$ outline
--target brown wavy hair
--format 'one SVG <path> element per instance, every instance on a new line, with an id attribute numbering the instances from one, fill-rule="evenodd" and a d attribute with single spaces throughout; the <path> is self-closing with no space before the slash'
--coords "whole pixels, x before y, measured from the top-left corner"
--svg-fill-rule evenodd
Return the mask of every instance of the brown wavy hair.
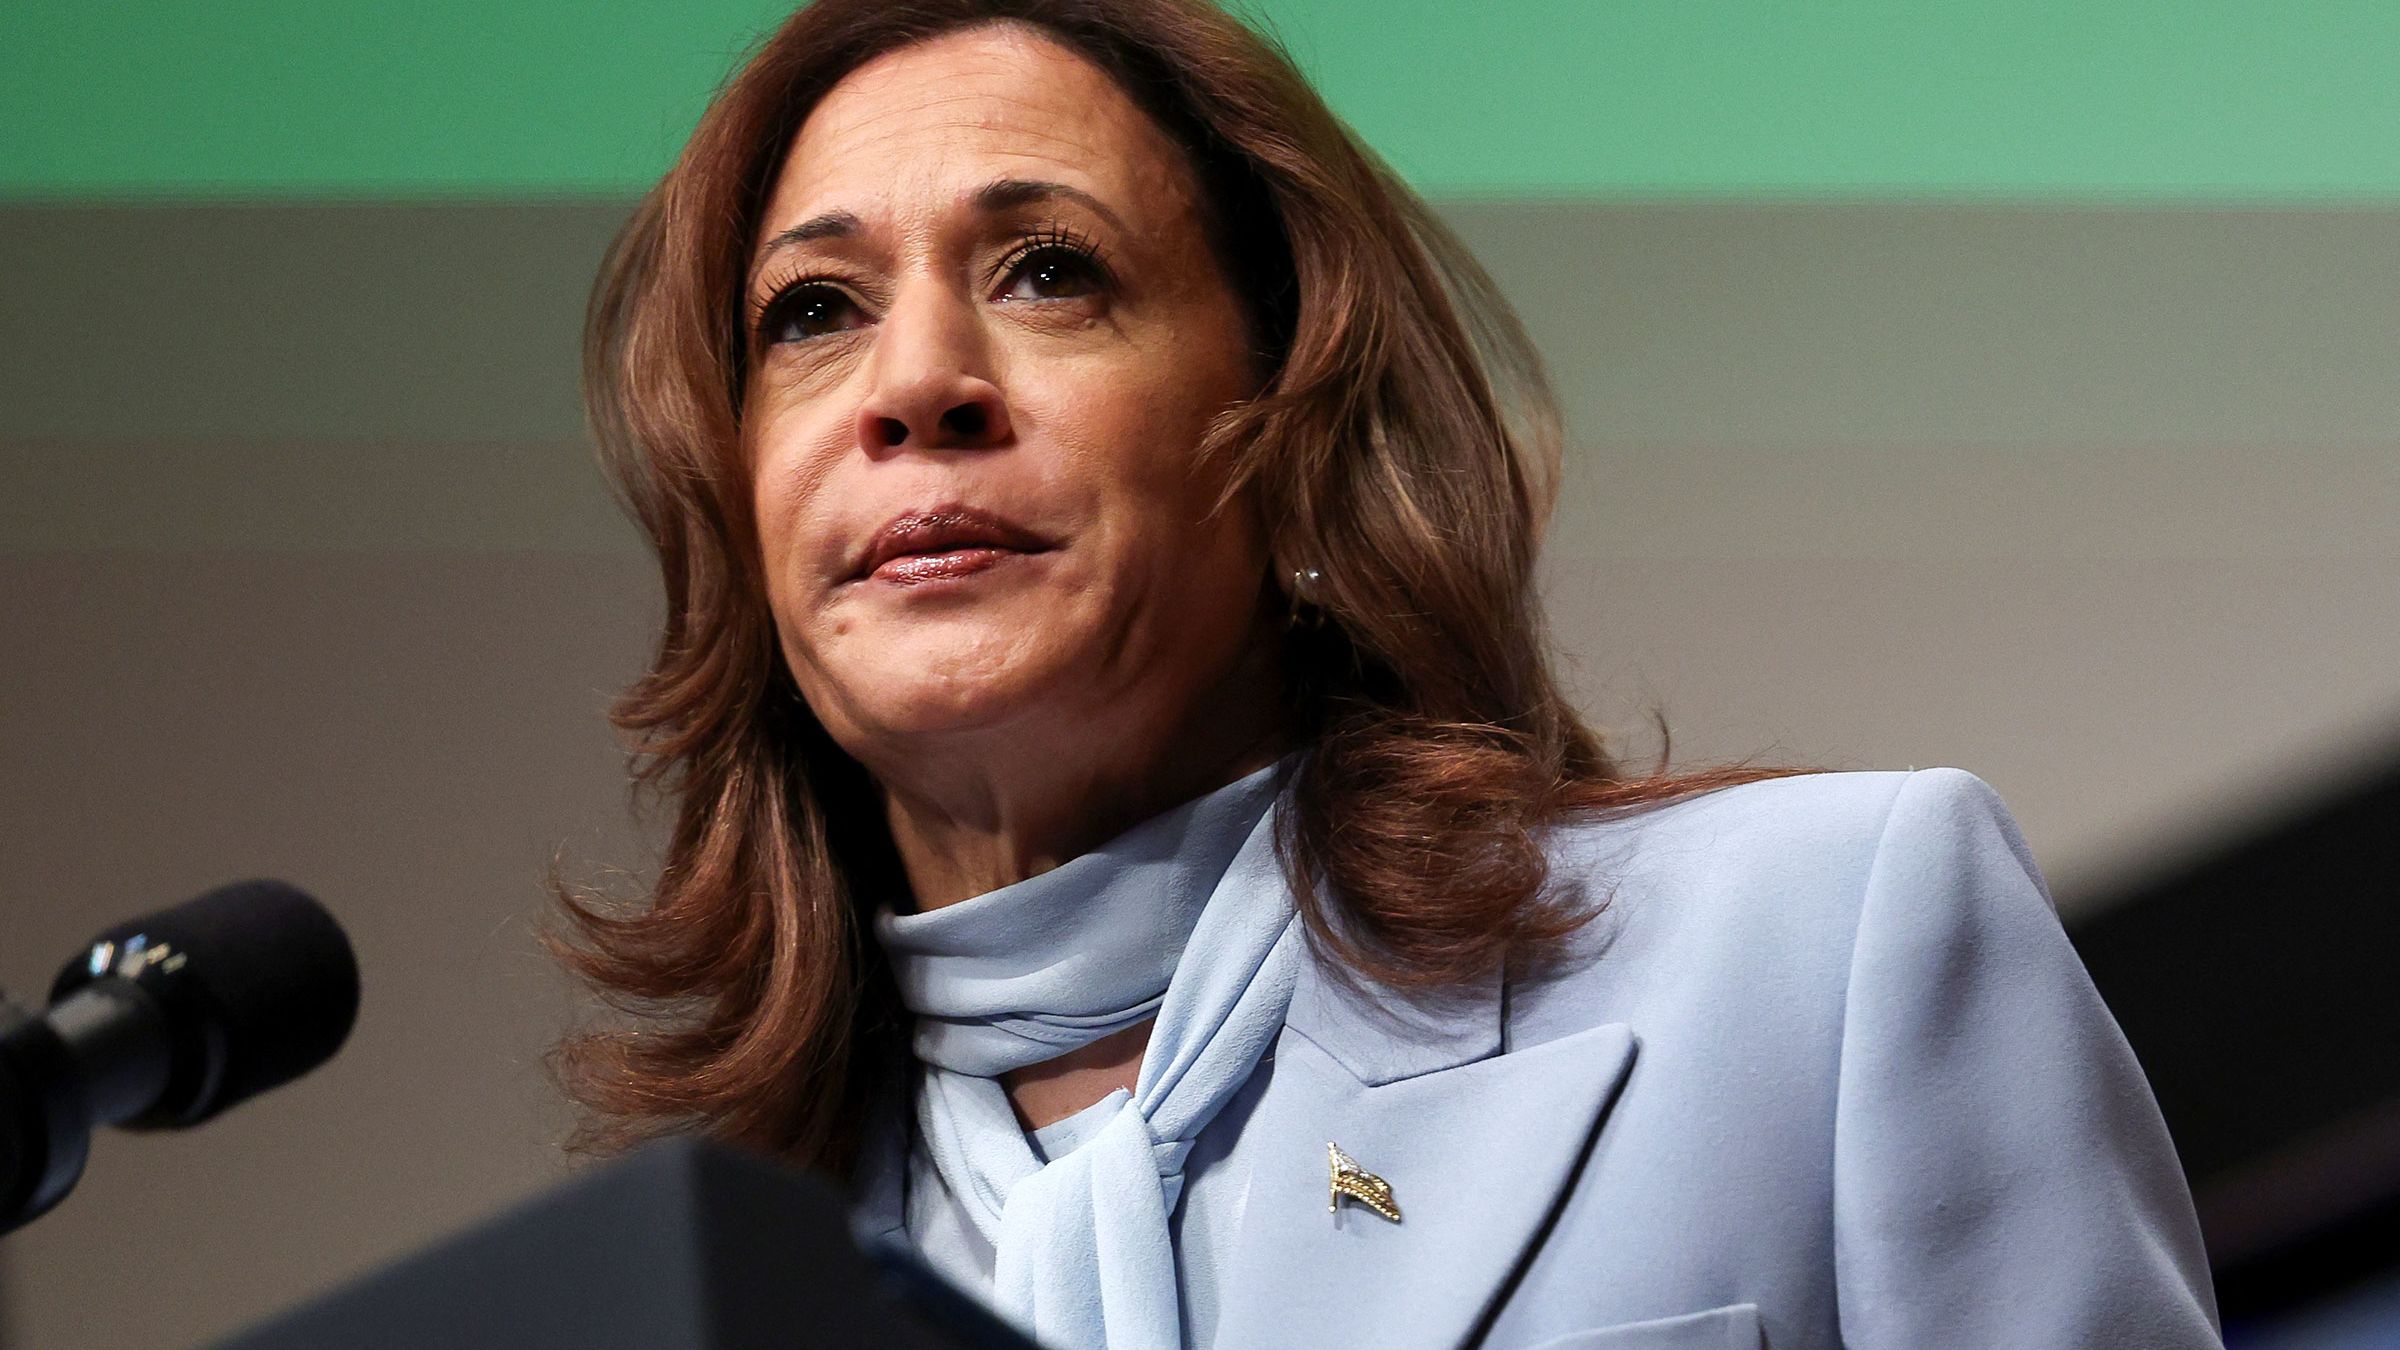
<path id="1" fill-rule="evenodd" d="M 1621 772 L 1554 682 L 1541 633 L 1532 569 L 1560 465 L 1560 417 L 1540 359 L 1509 306 L 1457 238 L 1326 107 L 1278 46 L 1205 0 L 815 0 L 770 36 L 712 103 L 672 171 L 648 194 L 609 252 L 590 307 L 585 352 L 588 411 L 604 457 L 659 559 L 668 603 L 654 663 L 614 708 L 642 782 L 673 805 L 673 829 L 654 895 L 622 911 L 561 889 L 568 930 L 553 943 L 569 966 L 629 1016 L 561 1044 L 564 1082 L 596 1115 L 582 1142 L 602 1146 L 691 1127 L 842 1169 L 873 1098 L 905 1060 L 903 1022 L 861 906 L 900 881 L 865 772 L 830 741 L 796 690 L 774 639 L 742 450 L 745 356 L 739 296 L 766 196 L 803 118 L 836 81 L 873 57 L 925 38 L 995 20 L 1030 24 L 1106 71 L 1190 155 L 1209 201 L 1211 237 L 1234 277 L 1271 373 L 1260 394 L 1218 419 L 1204 446 L 1259 503 L 1275 558 L 1322 573 L 1285 653 L 1290 711 L 1301 747 L 1281 843 L 1308 933 L 1321 957 L 1353 979 L 1425 995 L 1551 954 L 1585 916 L 1547 891 L 1541 829 L 1571 813 L 1640 804 L 1764 775 L 1739 769 L 1675 777 Z"/>

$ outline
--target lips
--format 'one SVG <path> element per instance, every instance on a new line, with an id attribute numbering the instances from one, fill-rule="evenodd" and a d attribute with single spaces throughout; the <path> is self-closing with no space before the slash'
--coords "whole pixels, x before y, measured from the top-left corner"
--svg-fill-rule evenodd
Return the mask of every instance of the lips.
<path id="1" fill-rule="evenodd" d="M 878 530 L 855 560 L 851 580 L 885 580 L 908 585 L 965 577 L 1016 557 L 1051 551 L 1056 543 L 997 514 L 965 506 L 945 506 L 927 511 L 911 511 L 894 518 Z"/>

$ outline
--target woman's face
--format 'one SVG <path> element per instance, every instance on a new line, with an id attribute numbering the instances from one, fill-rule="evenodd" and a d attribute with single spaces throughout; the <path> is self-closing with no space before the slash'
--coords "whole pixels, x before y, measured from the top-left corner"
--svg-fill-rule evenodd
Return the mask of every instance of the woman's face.
<path id="1" fill-rule="evenodd" d="M 1255 513 L 1243 498 L 1217 510 L 1222 481 L 1195 454 L 1210 420 L 1254 389 L 1243 310 L 1209 245 L 1195 174 L 1178 148 L 1098 68 L 1029 28 L 992 25 L 918 43 L 861 66 L 820 101 L 799 131 L 765 210 L 749 286 L 752 362 L 744 415 L 768 590 L 785 656 L 803 694 L 836 741 L 880 773 L 937 737 L 982 736 L 1019 752 L 1172 735 L 1256 652 L 1267 557 Z"/>

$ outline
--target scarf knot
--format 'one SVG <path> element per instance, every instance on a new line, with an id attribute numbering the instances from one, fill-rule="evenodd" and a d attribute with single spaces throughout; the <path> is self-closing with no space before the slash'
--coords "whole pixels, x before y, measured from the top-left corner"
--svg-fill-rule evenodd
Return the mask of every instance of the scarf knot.
<path id="1" fill-rule="evenodd" d="M 1045 875 L 928 914 L 879 916 L 878 933 L 892 954 L 904 1001 L 919 1018 L 915 1046 L 924 1069 L 915 1112 L 921 1144 L 941 1182 L 995 1250 L 990 1292 L 999 1309 L 1035 1338 L 1060 1350 L 1177 1350 L 1183 1338 L 1171 1220 L 1197 1136 L 1247 1079 L 1283 1024 L 1305 946 L 1274 847 L 1276 768 L 1266 769 L 1188 803 Z M 1019 1126 L 998 1077 L 1155 1017 L 1134 1089 L 1118 1091 L 1104 1124 L 1062 1155 L 1042 1162 Z"/>

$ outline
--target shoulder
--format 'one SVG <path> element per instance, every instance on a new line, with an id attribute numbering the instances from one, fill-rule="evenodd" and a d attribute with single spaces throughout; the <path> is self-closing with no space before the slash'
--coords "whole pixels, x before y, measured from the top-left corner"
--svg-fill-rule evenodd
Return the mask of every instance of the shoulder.
<path id="1" fill-rule="evenodd" d="M 1658 837 L 1685 831 L 1736 832 L 1760 842 L 1785 843 L 1797 834 L 1822 843 L 1862 835 L 1872 844 L 1903 808 L 1980 813 L 2005 810 L 1996 791 L 1974 774 L 1960 768 L 1936 767 L 1910 770 L 1814 772 L 1765 779 L 1573 820 L 1561 827 L 1561 845 L 1627 835 Z"/>
<path id="2" fill-rule="evenodd" d="M 1838 999 L 1850 980 L 1854 956 L 1869 928 L 1954 929 L 1991 905 L 2038 913 L 2037 921 L 2057 926 L 2037 871 L 2003 802 L 1989 785 L 1963 769 L 1937 768 L 1913 771 L 1821 773 L 1766 780 L 1560 825 L 1547 842 L 1554 892 L 1591 915 L 1559 977 L 1571 1002 L 1577 987 L 1608 1004 L 1637 995 L 1656 981 L 1719 987 L 1745 998 L 1758 989 L 1801 998 L 1809 988 Z"/>
<path id="3" fill-rule="evenodd" d="M 2015 823 L 1997 793 L 1980 778 L 1956 767 L 1908 771 L 1815 773 L 1753 782 L 1649 806 L 1576 820 L 1558 826 L 1547 844 L 1554 875 L 1562 880 L 1611 875 L 1657 885 L 1698 878 L 1717 885 L 1770 877 L 1787 898 L 1798 892 L 1857 893 L 1878 864 L 1906 869 L 1925 856 L 1963 847 L 1999 847 L 2030 871 L 2031 861 Z"/>

